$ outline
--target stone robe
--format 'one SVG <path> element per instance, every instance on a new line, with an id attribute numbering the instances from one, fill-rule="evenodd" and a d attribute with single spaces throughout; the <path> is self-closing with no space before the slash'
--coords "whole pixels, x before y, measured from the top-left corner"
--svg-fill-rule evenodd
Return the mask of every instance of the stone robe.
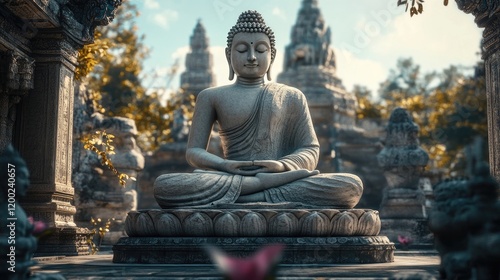
<path id="1" fill-rule="evenodd" d="M 277 160 L 283 163 L 288 171 L 302 169 L 314 170 L 317 166 L 319 155 L 319 144 L 314 129 L 305 97 L 299 90 L 282 84 L 270 83 L 264 87 L 255 103 L 252 115 L 241 125 L 228 129 L 219 131 L 221 139 L 225 158 L 232 160 Z M 199 206 L 204 207 L 210 207 L 219 204 L 234 203 L 240 195 L 242 176 L 216 171 L 197 170 L 191 174 L 181 173 L 165 174 L 158 177 L 154 186 L 154 193 L 157 201 L 162 208 Z M 351 208 L 355 206 L 361 196 L 363 188 L 361 180 L 355 175 L 344 173 L 335 174 L 320 174 L 311 176 L 277 187 L 264 190 L 266 202 L 272 203 L 289 202 L 297 202 L 315 206 L 335 208 Z"/>

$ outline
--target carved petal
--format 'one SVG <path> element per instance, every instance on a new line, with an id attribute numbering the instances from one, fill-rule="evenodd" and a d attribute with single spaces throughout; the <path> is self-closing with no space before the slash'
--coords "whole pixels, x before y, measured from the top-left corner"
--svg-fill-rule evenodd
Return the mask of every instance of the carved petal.
<path id="1" fill-rule="evenodd" d="M 137 234 L 136 227 L 135 227 L 137 219 L 140 214 L 139 212 L 135 211 L 130 211 L 127 216 L 125 222 L 125 230 L 128 236 L 131 237 L 137 236 Z"/>
<path id="2" fill-rule="evenodd" d="M 238 231 L 240 224 L 240 218 L 236 215 L 232 213 L 228 212 L 224 213 L 222 213 L 215 218 L 214 223 L 214 231 L 216 236 L 238 236 Z"/>
<path id="3" fill-rule="evenodd" d="M 315 211 L 311 213 L 302 217 L 300 221 L 301 229 L 301 236 L 328 236 L 331 231 L 331 225 L 330 221 L 327 216 L 321 213 Z"/>
<path id="4" fill-rule="evenodd" d="M 266 219 L 262 214 L 254 212 L 250 212 L 243 217 L 240 226 L 240 230 L 241 236 L 265 236 L 265 235 L 267 231 L 267 223 Z"/>
<path id="5" fill-rule="evenodd" d="M 299 223 L 297 218 L 293 214 L 289 213 L 279 213 L 270 219 L 269 224 L 269 234 L 272 236 L 296 236 L 299 232 L 299 226 L 298 228 Z"/>
<path id="6" fill-rule="evenodd" d="M 141 213 L 138 217 L 135 224 L 135 229 L 139 237 L 140 236 L 156 236 L 156 231 L 154 227 L 154 224 L 151 218 L 148 214 L 149 213 Z"/>
<path id="7" fill-rule="evenodd" d="M 156 230 L 159 236 L 181 236 L 182 234 L 182 226 L 179 220 L 175 215 L 169 213 L 165 213 L 161 215 L 160 215 L 155 222 L 156 228 Z"/>
<path id="8" fill-rule="evenodd" d="M 381 226 L 380 218 L 379 217 L 378 212 L 370 210 L 368 211 L 367 211 L 359 218 L 357 232 L 356 230 L 356 235 L 372 236 L 376 236 L 380 232 Z"/>
<path id="9" fill-rule="evenodd" d="M 212 220 L 208 215 L 204 213 L 196 212 L 187 217 L 183 222 L 183 228 L 186 235 L 191 236 L 214 236 L 213 224 Z"/>
<path id="10" fill-rule="evenodd" d="M 334 236 L 352 236 L 356 232 L 358 220 L 356 215 L 350 212 L 347 211 L 339 213 L 332 218 L 332 230 L 331 235 Z"/>

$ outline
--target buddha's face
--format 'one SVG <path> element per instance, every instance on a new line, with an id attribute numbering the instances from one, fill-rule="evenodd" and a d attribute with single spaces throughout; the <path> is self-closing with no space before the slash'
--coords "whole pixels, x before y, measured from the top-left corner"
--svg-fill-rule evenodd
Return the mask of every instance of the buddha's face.
<path id="1" fill-rule="evenodd" d="M 263 33 L 248 33 L 238 33 L 234 36 L 231 47 L 230 57 L 228 57 L 228 61 L 233 69 L 236 75 L 245 78 L 260 78 L 264 76 L 268 70 L 272 62 L 271 59 L 271 47 L 269 37 Z"/>

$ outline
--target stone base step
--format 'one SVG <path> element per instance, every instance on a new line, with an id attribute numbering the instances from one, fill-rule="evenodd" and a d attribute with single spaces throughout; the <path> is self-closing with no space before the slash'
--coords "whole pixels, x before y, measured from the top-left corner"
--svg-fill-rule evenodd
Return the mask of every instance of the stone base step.
<path id="1" fill-rule="evenodd" d="M 347 237 L 123 237 L 113 247 L 113 263 L 173 264 L 208 264 L 212 263 L 207 250 L 207 245 L 214 246 L 236 257 L 248 257 L 267 244 L 282 244 L 286 246 L 282 255 L 281 264 L 345 264 L 380 263 L 393 262 L 395 246 L 386 236 L 351 236 Z"/>

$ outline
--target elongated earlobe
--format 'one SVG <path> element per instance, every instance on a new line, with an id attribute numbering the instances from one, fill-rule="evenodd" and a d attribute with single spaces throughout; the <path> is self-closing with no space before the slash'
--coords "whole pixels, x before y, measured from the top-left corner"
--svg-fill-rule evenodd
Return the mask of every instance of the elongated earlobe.
<path id="1" fill-rule="evenodd" d="M 271 71 L 272 63 L 269 67 L 269 68 L 267 72 L 267 80 L 270 81 L 272 80 L 271 75 Z"/>
<path id="2" fill-rule="evenodd" d="M 231 64 L 230 51 L 230 49 L 226 47 L 225 49 L 225 53 L 229 68 L 229 79 L 231 82 L 234 78 L 234 76 L 235 74 Z"/>

